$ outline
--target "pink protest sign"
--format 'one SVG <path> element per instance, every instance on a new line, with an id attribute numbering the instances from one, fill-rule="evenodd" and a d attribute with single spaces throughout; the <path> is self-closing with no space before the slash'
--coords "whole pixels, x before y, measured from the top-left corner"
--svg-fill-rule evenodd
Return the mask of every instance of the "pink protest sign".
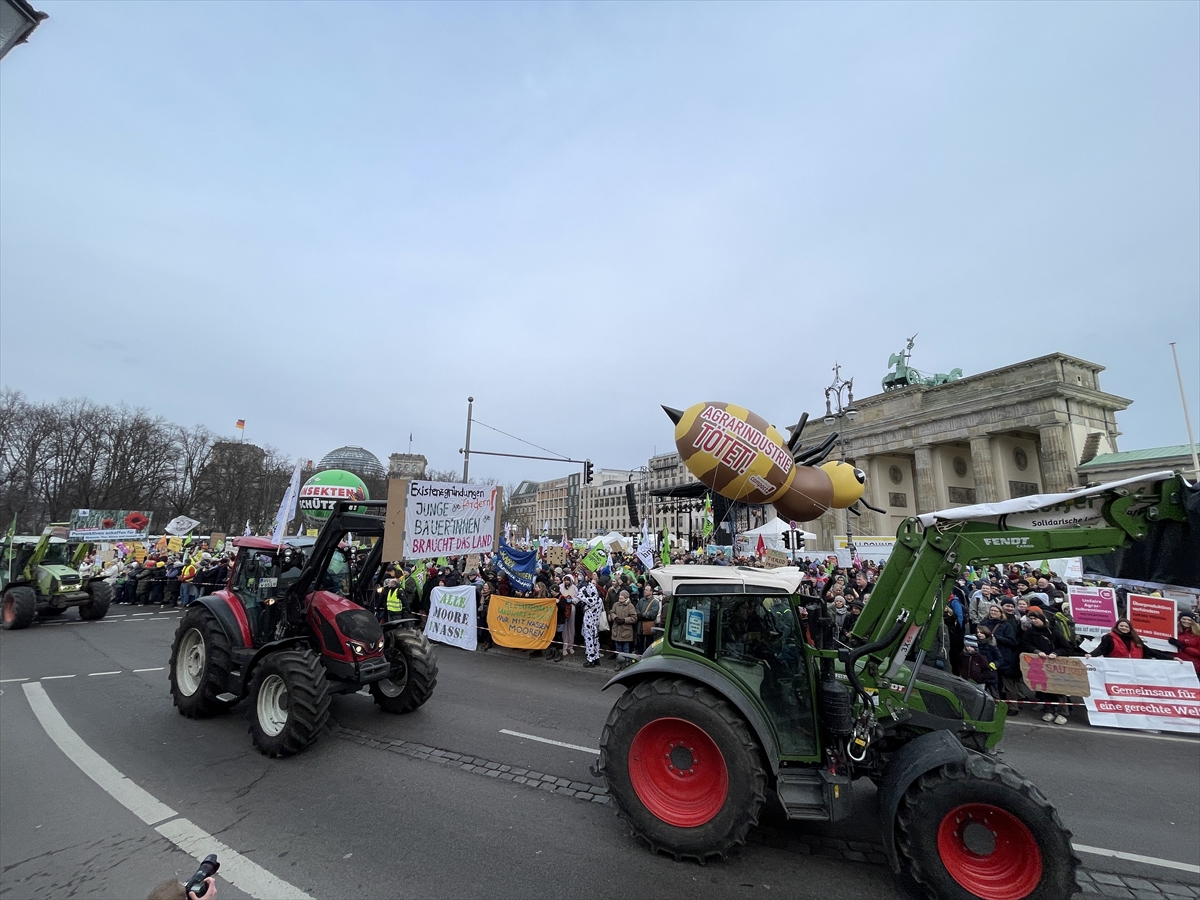
<path id="1" fill-rule="evenodd" d="M 1116 622 L 1117 614 L 1115 589 L 1104 587 L 1072 587 L 1068 588 L 1071 615 L 1075 622 L 1077 634 L 1083 637 L 1100 637 L 1109 632 Z"/>

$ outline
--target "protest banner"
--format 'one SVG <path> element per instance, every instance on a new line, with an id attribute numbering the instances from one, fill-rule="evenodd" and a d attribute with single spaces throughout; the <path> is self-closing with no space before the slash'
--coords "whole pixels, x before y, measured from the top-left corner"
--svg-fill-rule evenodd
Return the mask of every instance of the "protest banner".
<path id="1" fill-rule="evenodd" d="M 583 566 L 593 573 L 607 563 L 608 552 L 601 543 L 596 546 L 582 559 Z"/>
<path id="2" fill-rule="evenodd" d="M 1043 658 L 1035 654 L 1022 653 L 1020 657 L 1020 664 L 1023 680 L 1032 690 L 1075 697 L 1087 697 L 1092 692 L 1085 660 L 1078 657 L 1067 657 Z"/>
<path id="3" fill-rule="evenodd" d="M 456 556 L 495 551 L 499 527 L 498 510 L 501 489 L 493 485 L 480 485 L 412 480 L 408 485 L 405 501 L 403 559 L 418 559 Z"/>
<path id="4" fill-rule="evenodd" d="M 787 566 L 790 564 L 787 553 L 783 551 L 773 550 L 768 549 L 765 552 L 763 563 L 766 568 L 773 568 Z"/>
<path id="5" fill-rule="evenodd" d="M 148 551 L 144 544 L 136 543 L 138 544 L 133 544 L 128 547 L 129 555 L 133 557 L 134 560 L 140 563 L 144 562 L 148 555 Z"/>
<path id="6" fill-rule="evenodd" d="M 494 561 L 499 570 L 506 575 L 512 588 L 517 591 L 526 592 L 532 591 L 537 557 L 534 551 L 520 551 L 512 548 L 501 538 Z"/>
<path id="7" fill-rule="evenodd" d="M 1095 658 L 1086 661 L 1092 691 L 1085 699 L 1090 725 L 1104 727 L 1174 731 L 1200 735 L 1200 682 L 1192 665 L 1184 661 Z"/>
<path id="8" fill-rule="evenodd" d="M 1117 617 L 1116 595 L 1114 588 L 1098 587 L 1082 587 L 1070 586 L 1068 592 L 1068 600 L 1072 617 L 1076 624 L 1077 635 L 1086 638 L 1098 638 L 1109 632 L 1116 623 Z"/>
<path id="9" fill-rule="evenodd" d="M 220 532 L 212 532 L 208 542 L 211 549 L 215 552 L 219 552 L 223 549 L 226 538 L 226 533 Z"/>
<path id="10" fill-rule="evenodd" d="M 71 514 L 70 519 L 69 537 L 73 540 L 99 542 L 138 541 L 148 538 L 151 519 L 151 513 L 142 511 L 128 510 L 74 509 Z"/>
<path id="11" fill-rule="evenodd" d="M 167 550 L 172 553 L 179 552 L 183 547 L 183 542 L 181 538 L 176 536 L 173 536 L 167 540 Z"/>
<path id="12" fill-rule="evenodd" d="M 567 553 L 566 549 L 560 545 L 551 545 L 545 549 L 545 558 L 548 565 L 552 567 L 562 566 L 566 564 L 567 558 Z"/>
<path id="13" fill-rule="evenodd" d="M 465 562 L 465 569 L 468 573 L 472 571 L 479 571 L 481 564 L 481 557 L 479 553 L 468 555 Z"/>
<path id="14" fill-rule="evenodd" d="M 1170 598 L 1128 593 L 1128 617 L 1133 628 L 1149 647 L 1168 652 L 1174 652 L 1174 648 L 1168 641 L 1177 637 L 1176 601 Z"/>
<path id="15" fill-rule="evenodd" d="M 872 560 L 886 561 L 893 552 L 895 544 L 895 536 L 869 536 L 853 535 L 854 546 L 861 558 Z M 848 537 L 844 536 L 835 536 L 834 550 L 849 550 Z"/>
<path id="16" fill-rule="evenodd" d="M 494 595 L 489 600 L 487 620 L 493 642 L 500 646 L 519 649 L 541 650 L 549 646 L 554 637 L 556 625 L 556 601 L 551 598 L 522 598 Z"/>
<path id="17" fill-rule="evenodd" d="M 430 639 L 473 651 L 477 650 L 477 613 L 475 599 L 475 589 L 473 584 L 453 587 L 434 587 L 430 597 L 430 609 L 423 633 Z"/>

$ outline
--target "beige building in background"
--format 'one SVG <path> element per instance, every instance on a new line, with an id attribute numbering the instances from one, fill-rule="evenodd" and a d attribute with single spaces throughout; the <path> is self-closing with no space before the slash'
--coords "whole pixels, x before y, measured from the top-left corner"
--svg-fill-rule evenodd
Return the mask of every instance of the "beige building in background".
<path id="1" fill-rule="evenodd" d="M 866 472 L 868 502 L 886 511 L 881 515 L 864 509 L 862 518 L 850 515 L 853 534 L 893 535 L 904 518 L 933 510 L 1068 489 L 1081 483 L 1079 465 L 1100 455 L 1117 452 L 1116 413 L 1128 407 L 1132 401 L 1102 391 L 1099 376 L 1104 366 L 1063 354 L 1055 353 L 934 386 L 912 385 L 857 400 L 858 417 L 841 423 L 846 458 Z M 806 527 L 817 533 L 820 549 L 834 548 L 835 535 L 845 535 L 846 513 L 833 510 Z M 803 433 L 804 446 L 819 443 L 833 429 L 815 416 Z M 836 444 L 827 459 L 839 459 Z"/>

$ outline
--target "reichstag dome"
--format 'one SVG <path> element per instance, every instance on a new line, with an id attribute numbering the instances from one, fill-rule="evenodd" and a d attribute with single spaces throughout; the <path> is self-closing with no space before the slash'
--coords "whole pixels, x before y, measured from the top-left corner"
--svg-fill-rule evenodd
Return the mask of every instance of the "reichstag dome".
<path id="1" fill-rule="evenodd" d="M 347 445 L 331 451 L 322 458 L 316 467 L 317 471 L 340 469 L 353 472 L 361 477 L 377 480 L 386 480 L 387 470 L 373 453 L 359 446 Z"/>

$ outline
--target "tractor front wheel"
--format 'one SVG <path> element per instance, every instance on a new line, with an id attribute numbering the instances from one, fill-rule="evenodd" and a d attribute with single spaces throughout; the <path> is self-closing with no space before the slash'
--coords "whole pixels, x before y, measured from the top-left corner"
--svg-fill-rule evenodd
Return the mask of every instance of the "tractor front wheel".
<path id="1" fill-rule="evenodd" d="M 217 699 L 226 690 L 227 676 L 231 669 L 230 643 L 214 612 L 201 605 L 196 605 L 189 608 L 182 618 L 173 642 L 170 659 L 169 678 L 173 702 L 182 715 L 191 718 L 213 716 L 229 709 L 238 701 Z"/>
<path id="2" fill-rule="evenodd" d="M 3 594 L 2 618 L 0 616 L 0 625 L 6 630 L 16 630 L 28 627 L 34 619 L 37 605 L 36 593 L 31 587 L 25 586 L 9 587 Z"/>
<path id="3" fill-rule="evenodd" d="M 99 620 L 105 616 L 113 599 L 113 587 L 104 581 L 98 580 L 89 584 L 86 589 L 91 598 L 79 606 L 79 615 L 82 620 Z"/>
<path id="4" fill-rule="evenodd" d="M 984 755 L 972 753 L 963 760 L 933 770 L 918 778 L 903 796 L 897 815 L 897 847 L 908 874 L 930 897 L 939 900 L 1051 900 L 1071 896 L 1078 890 L 1074 874 L 1080 861 L 1073 852 L 1070 835 L 1051 804 L 1037 788 L 1011 768 Z"/>
<path id="5" fill-rule="evenodd" d="M 436 685 L 438 673 L 436 654 L 432 646 L 423 633 L 410 629 L 397 628 L 386 633 L 385 640 L 385 655 L 391 664 L 389 676 L 370 685 L 370 692 L 375 702 L 382 710 L 392 713 L 407 713 L 421 706 L 430 698 Z"/>
<path id="6" fill-rule="evenodd" d="M 254 746 L 269 757 L 286 757 L 302 751 L 318 738 L 328 719 L 330 699 L 324 667 L 315 652 L 306 649 L 277 651 L 266 656 L 255 669 L 249 692 L 254 707 L 250 729 Z"/>
<path id="7" fill-rule="evenodd" d="M 756 824 L 765 799 L 767 778 L 759 747 L 744 720 L 728 702 L 713 691 L 685 679 L 659 679 L 640 682 L 619 699 L 607 719 L 600 741 L 600 766 L 617 811 L 636 835 L 654 850 L 702 862 L 711 857 L 723 857 L 736 846 L 744 843 L 749 828 Z"/>

